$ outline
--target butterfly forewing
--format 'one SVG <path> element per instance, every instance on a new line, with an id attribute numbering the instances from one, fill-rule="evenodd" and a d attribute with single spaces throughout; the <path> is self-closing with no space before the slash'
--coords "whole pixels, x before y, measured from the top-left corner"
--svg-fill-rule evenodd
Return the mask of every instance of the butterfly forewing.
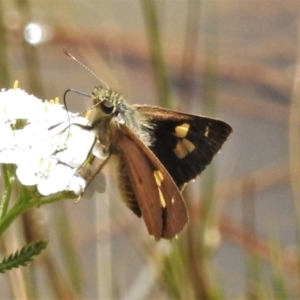
<path id="1" fill-rule="evenodd" d="M 148 147 L 143 144 L 134 133 L 129 130 L 126 126 L 120 125 L 119 135 L 117 139 L 117 146 L 120 163 L 120 171 L 122 172 L 119 176 L 119 180 L 125 181 L 119 185 L 126 189 L 122 194 L 129 207 L 138 215 L 137 205 L 142 215 L 150 235 L 154 236 L 156 240 L 163 238 L 171 239 L 182 230 L 188 220 L 188 216 L 185 204 L 181 194 L 169 173 L 151 151 Z"/>
<path id="2" fill-rule="evenodd" d="M 211 161 L 214 155 L 218 152 L 232 130 L 228 124 L 219 120 L 182 113 L 177 112 L 153 106 L 139 105 L 133 105 L 137 110 L 148 118 L 150 122 L 154 125 L 153 132 L 154 140 L 150 148 L 168 171 L 179 188 L 192 179 L 199 175 Z"/>

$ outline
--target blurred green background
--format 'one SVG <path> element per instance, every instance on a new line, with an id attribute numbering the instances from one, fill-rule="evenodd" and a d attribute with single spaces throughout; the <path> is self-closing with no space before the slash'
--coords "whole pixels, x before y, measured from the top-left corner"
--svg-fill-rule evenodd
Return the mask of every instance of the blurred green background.
<path id="1" fill-rule="evenodd" d="M 89 93 L 99 84 L 98 80 L 63 54 L 63 50 L 68 50 L 97 74 L 111 87 L 121 92 L 130 103 L 155 104 L 196 114 L 219 118 L 233 126 L 233 132 L 212 165 L 194 182 L 189 184 L 185 194 L 190 214 L 190 222 L 176 240 L 156 243 L 149 238 L 143 222 L 134 216 L 120 200 L 114 174 L 106 167 L 107 188 L 105 194 L 97 194 L 91 199 L 83 199 L 77 204 L 72 200 L 44 206 L 21 218 L 1 239 L 1 257 L 10 254 L 35 238 L 49 239 L 49 244 L 45 252 L 28 267 L 12 271 L 0 276 L 0 299 L 260 299 L 300 299 L 299 243 L 300 187 L 299 99 L 299 24 L 300 2 L 296 0 L 218 0 L 112 1 L 0 0 L 0 88 L 10 88 L 17 78 L 21 88 L 44 99 L 62 98 L 65 89 L 72 88 Z M 75 112 L 82 111 L 91 105 L 89 99 L 73 94 L 68 98 L 68 109 Z M 35 28 L 42 31 L 42 38 L 39 44 L 30 44 L 35 38 Z M 27 27 L 34 22 L 37 27 Z"/>

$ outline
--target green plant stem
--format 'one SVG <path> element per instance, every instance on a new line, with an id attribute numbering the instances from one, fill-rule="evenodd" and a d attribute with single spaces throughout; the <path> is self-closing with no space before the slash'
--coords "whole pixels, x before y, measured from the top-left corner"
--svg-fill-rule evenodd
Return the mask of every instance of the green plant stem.
<path id="1" fill-rule="evenodd" d="M 0 71 L 1 69 L 0 76 L 0 81 L 1 87 L 4 87 L 9 88 L 9 87 L 11 83 L 10 77 L 9 62 L 9 58 L 6 39 L 6 30 L 3 23 L 4 18 L 2 17 L 4 16 L 3 3 L 5 2 L 0 0 L 0 51 Z"/>
<path id="2" fill-rule="evenodd" d="M 69 280 L 73 290 L 76 291 L 76 294 L 82 294 L 83 288 L 83 278 L 82 269 L 80 265 L 80 261 L 78 258 L 78 254 L 76 250 L 76 246 L 75 244 L 74 237 L 72 234 L 72 230 L 69 219 L 68 220 L 67 213 L 65 207 L 65 203 L 61 201 L 60 205 L 60 209 L 56 209 L 55 224 L 57 228 L 61 255 L 62 253 L 65 269 L 68 275 Z"/>
<path id="3" fill-rule="evenodd" d="M 40 202 L 41 206 L 42 205 L 53 203 L 64 199 L 69 199 L 73 200 L 79 197 L 72 192 L 68 191 L 64 191 L 57 194 L 49 195 L 50 196 L 41 197 Z"/>
<path id="4" fill-rule="evenodd" d="M 47 204 L 59 201 L 65 199 L 69 199 L 77 197 L 71 192 L 62 192 L 58 194 L 52 195 L 45 197 L 37 198 L 39 197 L 33 197 L 30 199 L 26 201 L 24 199 L 27 195 L 26 191 L 23 191 L 22 195 L 19 198 L 19 199 L 15 204 L 6 214 L 1 220 L 0 218 L 0 237 L 5 231 L 12 223 L 16 218 L 25 212 L 38 206 Z"/>
<path id="5" fill-rule="evenodd" d="M 201 14 L 201 6 L 202 2 L 200 0 L 196 1 L 192 0 L 188 0 L 188 9 L 187 22 L 185 30 L 185 38 L 182 62 L 181 65 L 181 79 L 183 88 L 182 88 L 180 96 L 181 101 L 187 108 L 191 103 L 191 99 L 193 99 L 194 93 L 194 82 L 192 78 L 195 74 L 196 69 L 197 47 L 198 41 L 200 36 L 199 32 L 200 28 Z"/>
<path id="6" fill-rule="evenodd" d="M 27 74 L 27 78 L 30 91 L 34 94 L 39 96 L 45 99 L 44 95 L 45 95 L 42 83 L 42 79 L 40 67 L 40 63 L 38 57 L 37 48 L 34 46 L 28 43 L 23 39 L 21 45 L 23 52 L 24 61 Z M 24 25 L 32 20 L 31 6 L 31 2 L 28 0 L 17 0 L 16 2 L 17 6 L 23 17 L 24 21 Z"/>
<path id="7" fill-rule="evenodd" d="M 154 74 L 158 93 L 159 105 L 164 107 L 171 108 L 172 106 L 171 92 L 164 60 L 159 28 L 159 24 L 158 20 L 157 11 L 154 0 L 143 0 L 141 2 L 144 14 L 145 24 L 148 36 L 149 46 L 150 53 L 152 61 Z"/>
<path id="8" fill-rule="evenodd" d="M 207 168 L 202 178 L 202 198 L 203 212 L 201 215 L 201 224 L 200 228 L 201 235 L 194 231 L 192 243 L 196 243 L 190 247 L 195 247 L 195 253 L 200 253 L 201 259 L 198 264 L 198 280 L 201 280 L 202 284 L 202 290 L 196 287 L 197 298 L 218 299 L 221 292 L 219 288 L 215 283 L 212 265 L 212 257 L 214 249 L 209 245 L 206 244 L 207 236 L 212 228 L 216 227 L 217 219 L 217 205 L 215 201 L 215 181 L 216 183 L 214 164 L 213 164 Z M 204 115 L 214 116 L 216 113 L 217 91 L 218 51 L 218 1 L 215 0 L 211 1 L 203 1 L 202 6 L 207 10 L 207 19 L 205 19 L 207 30 L 205 37 L 205 59 L 203 85 L 203 111 Z M 197 281 L 193 283 L 197 285 Z"/>
<path id="9" fill-rule="evenodd" d="M 8 166 L 4 165 L 2 165 L 2 173 L 4 184 L 4 190 L 2 194 L 0 206 L 0 220 L 4 217 L 6 213 L 8 208 L 12 190 L 12 185 L 15 180 L 14 176 L 11 176 L 10 172 L 9 171 Z"/>
<path id="10" fill-rule="evenodd" d="M 17 202 L 7 213 L 0 221 L 0 236 L 2 236 L 2 235 L 5 231 L 12 223 L 17 217 L 34 206 L 32 204 L 29 200 L 29 202 L 20 204 Z"/>
<path id="11" fill-rule="evenodd" d="M 298 26 L 297 65 L 294 82 L 293 89 L 293 94 L 291 100 L 290 110 L 289 117 L 289 156 L 290 174 L 290 178 L 293 196 L 294 206 L 296 221 L 296 238 L 298 254 L 298 288 L 300 285 L 300 225 L 300 188 L 299 184 L 300 168 L 300 159 L 299 155 L 300 147 L 299 131 L 300 121 L 299 115 L 300 111 L 300 103 L 299 99 L 300 95 L 300 87 L 299 83 L 297 79 L 300 74 L 300 69 L 299 65 L 300 57 L 300 23 L 299 21 Z M 297 291 L 300 293 L 300 290 Z"/>

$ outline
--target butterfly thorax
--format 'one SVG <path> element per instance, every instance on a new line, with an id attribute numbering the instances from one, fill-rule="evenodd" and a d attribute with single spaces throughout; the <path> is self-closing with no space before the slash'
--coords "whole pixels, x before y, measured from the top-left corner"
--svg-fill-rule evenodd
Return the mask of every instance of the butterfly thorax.
<path id="1" fill-rule="evenodd" d="M 140 140 L 148 146 L 151 145 L 152 140 L 151 133 L 151 126 L 146 117 L 137 111 L 130 105 L 126 102 L 125 98 L 118 93 L 108 88 L 100 87 L 96 87 L 92 94 L 93 107 L 91 111 L 90 119 L 90 125 L 95 133 L 96 137 L 103 146 L 111 153 L 115 152 L 114 145 L 117 145 L 118 134 L 121 125 L 125 125 L 127 127 L 138 136 Z"/>

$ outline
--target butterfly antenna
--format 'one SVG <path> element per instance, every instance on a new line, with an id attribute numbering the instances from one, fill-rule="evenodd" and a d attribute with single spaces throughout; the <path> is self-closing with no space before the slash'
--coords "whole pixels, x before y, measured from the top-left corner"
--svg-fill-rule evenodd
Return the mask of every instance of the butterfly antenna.
<path id="1" fill-rule="evenodd" d="M 109 89 L 109 86 L 95 73 L 80 61 L 78 59 L 68 52 L 69 51 L 64 50 L 63 52 L 72 59 L 84 68 L 95 77 L 108 89 Z"/>

